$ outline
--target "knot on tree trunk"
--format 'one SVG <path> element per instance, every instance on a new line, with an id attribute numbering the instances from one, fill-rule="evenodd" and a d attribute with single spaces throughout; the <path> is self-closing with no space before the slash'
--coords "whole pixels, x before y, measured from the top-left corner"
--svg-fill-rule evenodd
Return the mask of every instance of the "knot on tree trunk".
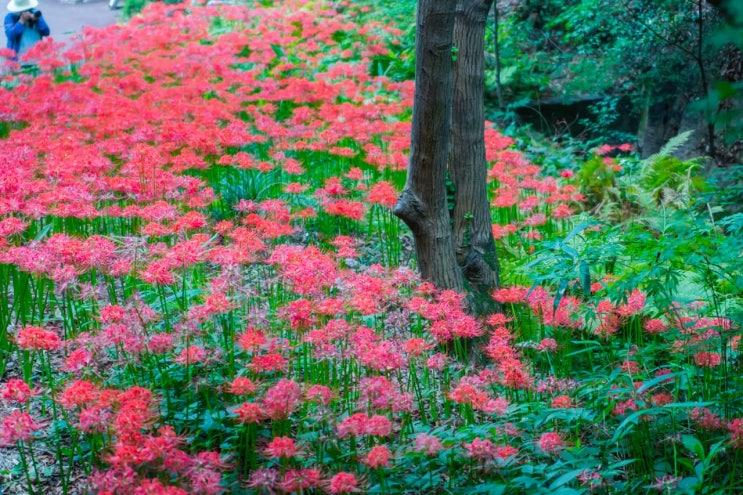
<path id="1" fill-rule="evenodd" d="M 398 198 L 396 203 L 393 208 L 393 213 L 402 220 L 415 232 L 422 227 L 423 222 L 428 216 L 428 209 L 423 201 L 409 188 L 405 187 Z"/>
<path id="2" fill-rule="evenodd" d="M 497 268 L 492 266 L 485 258 L 486 254 L 472 247 L 468 251 L 462 260 L 461 258 L 459 262 L 463 274 L 470 284 L 477 287 L 487 287 L 492 288 L 498 286 L 498 275 Z"/>

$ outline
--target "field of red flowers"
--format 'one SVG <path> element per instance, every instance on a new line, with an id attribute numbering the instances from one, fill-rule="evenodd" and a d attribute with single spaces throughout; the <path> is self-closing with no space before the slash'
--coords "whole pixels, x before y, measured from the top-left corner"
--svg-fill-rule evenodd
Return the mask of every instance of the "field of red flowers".
<path id="1" fill-rule="evenodd" d="M 16 465 L 3 474 L 8 488 L 25 493 L 167 494 L 412 493 L 494 494 L 667 493 L 739 493 L 743 488 L 743 411 L 739 324 L 723 311 L 715 286 L 684 302 L 656 288 L 671 281 L 638 282 L 637 267 L 625 252 L 609 252 L 600 267 L 581 264 L 564 283 L 551 283 L 548 276 L 608 228 L 580 213 L 587 198 L 570 169 L 549 177 L 494 128 L 485 132 L 495 232 L 503 263 L 504 287 L 492 294 L 503 311 L 478 318 L 465 312 L 462 294 L 438 291 L 416 278 L 408 234 L 390 210 L 406 177 L 413 83 L 395 81 L 373 68 L 395 51 L 402 31 L 369 18 L 363 3 L 312 0 L 261 1 L 244 6 L 154 5 L 127 24 L 85 32 L 81 42 L 63 51 L 49 41 L 37 47 L 38 72 L 5 75 L 0 87 L 0 359 L 3 412 L 0 441 Z M 607 171 L 620 171 L 617 158 L 597 158 Z"/>

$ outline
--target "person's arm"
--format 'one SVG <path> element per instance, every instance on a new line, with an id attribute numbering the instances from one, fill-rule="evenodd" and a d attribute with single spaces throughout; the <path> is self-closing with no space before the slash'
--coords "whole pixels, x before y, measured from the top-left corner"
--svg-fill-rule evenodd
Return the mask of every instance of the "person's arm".
<path id="1" fill-rule="evenodd" d="M 17 19 L 13 14 L 8 13 L 5 18 L 4 23 L 5 33 L 8 39 L 8 40 L 15 39 L 21 36 L 25 27 L 24 23 L 22 21 L 20 15 Z"/>
<path id="2" fill-rule="evenodd" d="M 36 20 L 36 26 L 38 30 L 42 37 L 45 36 L 49 36 L 50 32 L 49 26 L 48 25 L 43 17 L 43 15 L 39 15 L 39 16 Z"/>

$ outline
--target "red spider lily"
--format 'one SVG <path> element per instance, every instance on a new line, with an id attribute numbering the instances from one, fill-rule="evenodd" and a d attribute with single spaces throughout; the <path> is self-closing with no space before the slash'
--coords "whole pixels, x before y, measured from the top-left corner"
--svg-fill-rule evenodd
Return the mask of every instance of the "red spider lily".
<path id="1" fill-rule="evenodd" d="M 467 456 L 480 461 L 485 461 L 494 459 L 496 455 L 496 447 L 489 439 L 482 440 L 477 436 L 472 442 L 463 444 L 467 452 Z"/>
<path id="2" fill-rule="evenodd" d="M 725 429 L 726 427 L 724 420 L 718 415 L 706 408 L 696 407 L 690 412 L 690 418 L 699 425 L 703 429 L 712 431 Z"/>
<path id="3" fill-rule="evenodd" d="M 278 265 L 279 272 L 289 283 L 298 295 L 318 295 L 325 289 L 333 285 L 340 276 L 334 260 L 315 247 L 302 248 L 297 246 L 282 245 L 277 247 L 268 259 L 266 263 Z"/>
<path id="4" fill-rule="evenodd" d="M 369 416 L 363 413 L 358 413 L 346 418 L 339 423 L 337 427 L 338 437 L 343 438 L 350 436 L 358 436 L 367 435 L 383 437 L 390 435 L 392 431 L 392 423 L 384 416 L 379 415 Z"/>
<path id="5" fill-rule="evenodd" d="M 29 413 L 16 410 L 12 412 L 1 421 L 0 428 L 0 444 L 8 446 L 13 445 L 19 442 L 26 442 L 30 440 L 35 432 L 41 429 L 42 425 L 36 422 Z"/>
<path id="6" fill-rule="evenodd" d="M 236 340 L 239 346 L 244 350 L 249 352 L 257 349 L 267 343 L 267 338 L 263 332 L 251 326 L 243 333 L 238 336 Z"/>
<path id="7" fill-rule="evenodd" d="M 731 442 L 734 448 L 738 449 L 743 448 L 743 418 L 736 418 L 729 422 L 728 427 L 731 433 Z"/>
<path id="8" fill-rule="evenodd" d="M 322 385 L 313 385 L 307 390 L 305 394 L 308 401 L 316 402 L 316 403 L 327 406 L 333 398 L 333 394 L 331 390 L 327 387 Z"/>
<path id="9" fill-rule="evenodd" d="M 165 485 L 158 479 L 142 479 L 139 483 L 135 491 L 136 495 L 188 495 L 187 491 L 178 487 Z"/>
<path id="10" fill-rule="evenodd" d="M 389 467 L 389 462 L 391 458 L 391 455 L 387 447 L 383 445 L 379 445 L 374 447 L 369 451 L 364 460 L 365 464 L 374 469 L 379 469 L 385 467 Z"/>
<path id="11" fill-rule="evenodd" d="M 544 452 L 549 454 L 554 453 L 565 447 L 565 443 L 558 433 L 552 432 L 548 432 L 541 435 L 537 443 L 540 449 Z"/>
<path id="12" fill-rule="evenodd" d="M 256 386 L 249 378 L 245 377 L 236 377 L 231 383 L 228 390 L 231 394 L 238 395 L 248 395 L 254 393 L 256 390 Z"/>
<path id="13" fill-rule="evenodd" d="M 427 361 L 426 366 L 430 369 L 441 371 L 447 364 L 449 360 L 448 360 L 447 356 L 441 353 L 436 353 L 430 357 Z"/>
<path id="14" fill-rule="evenodd" d="M 565 395 L 561 395 L 552 399 L 551 404 L 550 402 L 550 407 L 558 409 L 566 409 L 574 407 L 572 400 L 569 396 Z"/>
<path id="15" fill-rule="evenodd" d="M 195 345 L 186 348 L 182 350 L 180 354 L 175 358 L 175 362 L 184 365 L 188 365 L 205 362 L 207 355 L 207 351 L 203 348 L 199 346 Z"/>
<path id="16" fill-rule="evenodd" d="M 105 433 L 107 430 L 111 420 L 113 413 L 109 408 L 103 407 L 96 405 L 92 405 L 81 409 L 79 413 L 79 417 L 76 428 L 86 433 Z"/>
<path id="17" fill-rule="evenodd" d="M 19 233 L 23 231 L 28 227 L 28 223 L 19 218 L 15 217 L 8 217 L 0 221 L 0 237 L 7 237 Z"/>
<path id="18" fill-rule="evenodd" d="M 270 354 L 253 357 L 249 367 L 255 372 L 259 373 L 280 372 L 285 371 L 288 365 L 288 362 L 286 358 L 280 354 L 276 353 L 270 353 Z"/>
<path id="19" fill-rule="evenodd" d="M 372 204 L 379 204 L 388 208 L 391 208 L 397 201 L 398 192 L 393 188 L 391 184 L 385 181 L 380 181 L 373 185 L 369 190 L 367 194 L 367 201 Z"/>
<path id="20" fill-rule="evenodd" d="M 110 305 L 104 307 L 100 309 L 99 316 L 101 321 L 105 323 L 111 323 L 120 322 L 124 319 L 125 315 L 125 309 L 118 305 Z"/>
<path id="21" fill-rule="evenodd" d="M 57 349 L 63 345 L 59 337 L 55 332 L 35 326 L 26 326 L 19 331 L 15 338 L 15 342 L 20 348 L 28 350 L 44 350 L 49 351 Z"/>
<path id="22" fill-rule="evenodd" d="M 293 440 L 288 437 L 274 437 L 268 444 L 264 450 L 265 454 L 269 457 L 288 458 L 294 457 L 299 452 Z"/>
<path id="23" fill-rule="evenodd" d="M 10 379 L 5 384 L 2 390 L 2 395 L 3 399 L 22 403 L 27 402 L 37 393 L 29 387 L 23 380 L 17 379 Z"/>
<path id="24" fill-rule="evenodd" d="M 421 433 L 416 437 L 415 442 L 414 450 L 424 453 L 427 455 L 432 456 L 437 455 L 444 448 L 438 437 L 424 433 Z"/>
<path id="25" fill-rule="evenodd" d="M 85 349 L 77 349 L 69 354 L 64 363 L 63 370 L 71 372 L 78 372 L 86 368 L 91 365 L 93 358 L 93 353 Z"/>
<path id="26" fill-rule="evenodd" d="M 262 404 L 268 417 L 275 420 L 287 418 L 300 404 L 301 393 L 299 385 L 292 380 L 282 379 L 267 391 L 262 401 Z"/>
<path id="27" fill-rule="evenodd" d="M 302 469 L 300 470 L 290 470 L 285 473 L 283 482 L 279 483 L 279 488 L 284 491 L 294 493 L 306 491 L 313 488 L 318 488 L 322 483 L 321 471 L 317 469 Z"/>
<path id="28" fill-rule="evenodd" d="M 339 472 L 332 477 L 327 488 L 331 494 L 335 494 L 354 493 L 359 492 L 358 483 L 359 483 L 354 474 L 346 472 Z"/>
<path id="29" fill-rule="evenodd" d="M 292 329 L 297 330 L 301 330 L 309 328 L 313 325 L 316 319 L 313 313 L 314 307 L 312 301 L 305 299 L 298 299 L 291 302 L 280 310 L 279 316 L 284 320 L 288 320 Z"/>
<path id="30" fill-rule="evenodd" d="M 708 368 L 712 368 L 721 365 L 721 354 L 714 352 L 699 352 L 694 355 L 694 361 L 698 366 Z"/>
<path id="31" fill-rule="evenodd" d="M 232 411 L 238 416 L 237 422 L 248 424 L 260 422 L 266 415 L 266 414 L 262 407 L 258 404 L 252 403 L 243 403 Z"/>

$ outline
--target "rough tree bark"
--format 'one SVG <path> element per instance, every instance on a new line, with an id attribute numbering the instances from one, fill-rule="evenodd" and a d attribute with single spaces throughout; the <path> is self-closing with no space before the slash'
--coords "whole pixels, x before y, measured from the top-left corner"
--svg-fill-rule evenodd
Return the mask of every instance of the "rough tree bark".
<path id="1" fill-rule="evenodd" d="M 492 221 L 487 188 L 487 171 L 484 135 L 484 45 L 487 17 L 494 0 L 459 0 L 453 36 L 454 45 L 457 49 L 453 72 L 453 85 L 451 139 L 451 150 L 449 162 L 450 175 L 455 188 L 453 215 L 453 228 L 457 259 L 465 278 L 470 285 L 476 306 L 481 306 L 483 302 L 493 302 L 488 293 L 499 284 L 499 265 L 492 229 Z"/>
<path id="2" fill-rule="evenodd" d="M 393 210 L 412 230 L 415 240 L 417 258 L 422 277 L 442 289 L 470 290 L 470 308 L 477 312 L 488 309 L 489 291 L 499 283 L 498 262 L 493 236 L 487 186 L 484 133 L 484 42 L 487 16 L 494 0 L 419 0 L 416 37 L 416 85 L 413 113 L 410 159 L 406 184 Z M 455 186 L 453 210 L 450 217 L 446 191 L 447 172 Z"/>
<path id="3" fill-rule="evenodd" d="M 422 277 L 440 288 L 460 291 L 464 289 L 462 274 L 457 264 L 454 240 L 447 206 L 446 183 L 448 148 L 451 121 L 452 83 L 452 38 L 457 0 L 420 0 L 418 4 L 416 39 L 416 85 L 413 108 L 410 157 L 406 184 L 392 211 L 411 228 L 415 241 L 417 260 Z"/>

